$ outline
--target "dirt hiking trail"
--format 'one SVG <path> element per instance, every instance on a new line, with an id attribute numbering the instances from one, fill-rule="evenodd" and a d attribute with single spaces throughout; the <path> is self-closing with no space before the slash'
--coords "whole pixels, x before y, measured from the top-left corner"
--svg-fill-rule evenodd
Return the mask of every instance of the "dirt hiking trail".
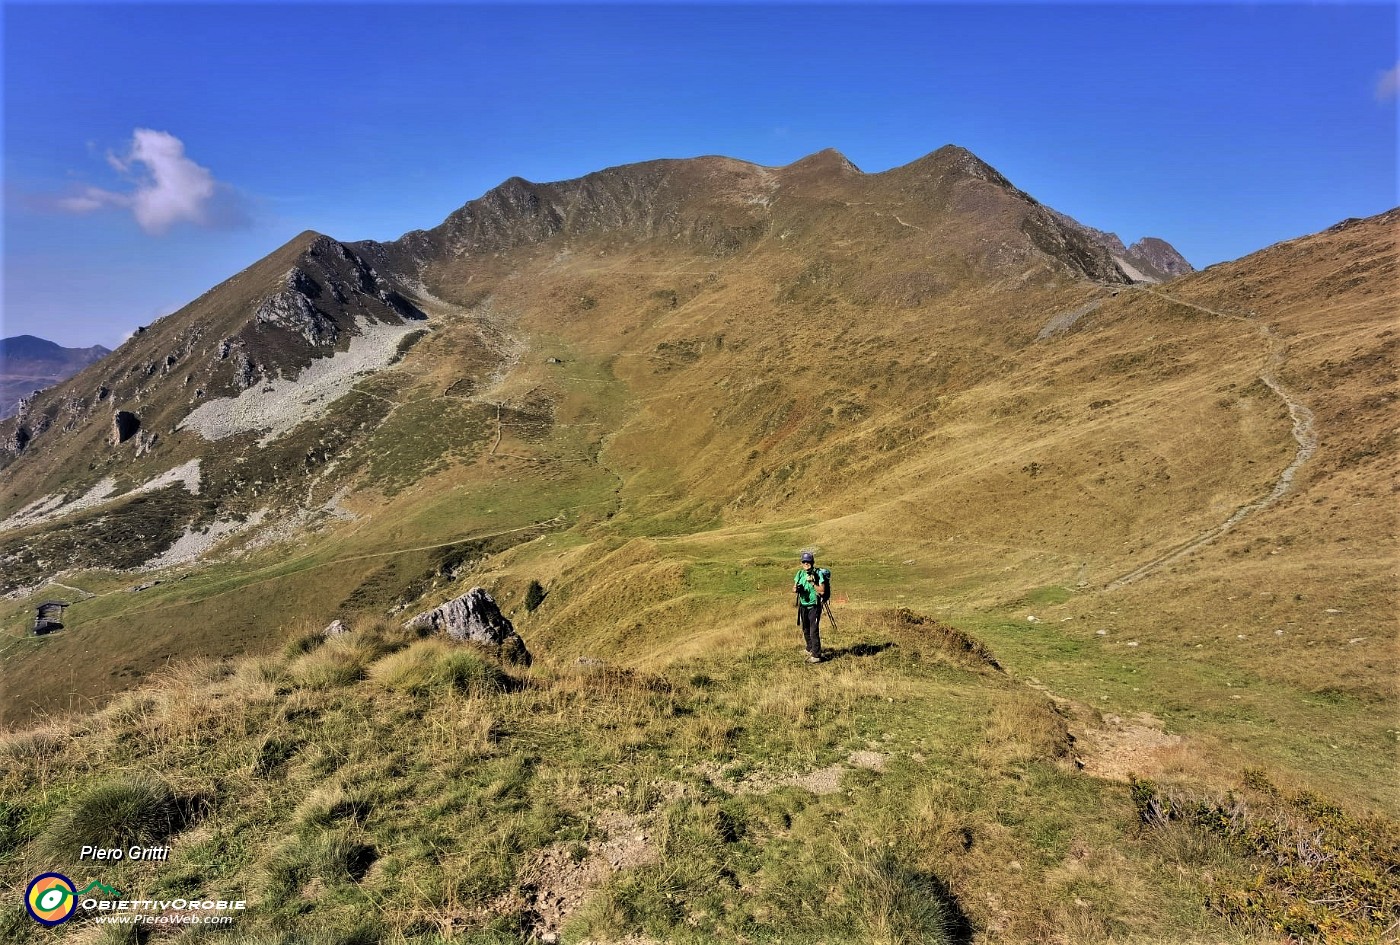
<path id="1" fill-rule="evenodd" d="M 1141 290 L 1169 302 L 1214 316 L 1257 325 L 1266 350 L 1265 368 L 1258 376 L 1285 404 L 1292 420 L 1292 433 L 1297 445 L 1294 457 L 1280 474 L 1270 492 L 1265 496 L 1239 507 L 1223 522 L 1208 529 L 1108 583 L 1105 589 L 1113 590 L 1147 577 L 1163 567 L 1191 554 L 1229 531 L 1245 519 L 1275 504 L 1290 490 L 1297 472 L 1315 452 L 1318 442 L 1313 412 L 1279 381 L 1276 372 L 1284 361 L 1284 345 L 1271 325 L 1258 321 L 1255 317 L 1219 311 L 1169 296 L 1155 289 L 1136 287 Z"/>

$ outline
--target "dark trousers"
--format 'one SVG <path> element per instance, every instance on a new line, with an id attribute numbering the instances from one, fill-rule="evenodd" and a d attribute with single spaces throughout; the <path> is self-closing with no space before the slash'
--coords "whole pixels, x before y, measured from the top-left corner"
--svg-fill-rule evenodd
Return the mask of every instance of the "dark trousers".
<path id="1" fill-rule="evenodd" d="M 821 647 L 819 626 L 822 613 L 822 607 L 820 603 L 810 606 L 798 605 L 798 611 L 799 623 L 803 632 L 806 649 L 810 655 L 820 657 L 822 653 Z"/>

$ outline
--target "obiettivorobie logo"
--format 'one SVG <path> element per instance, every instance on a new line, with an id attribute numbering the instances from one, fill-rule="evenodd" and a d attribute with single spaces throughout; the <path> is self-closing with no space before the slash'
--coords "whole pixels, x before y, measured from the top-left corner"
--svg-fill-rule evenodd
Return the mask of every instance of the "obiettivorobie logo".
<path id="1" fill-rule="evenodd" d="M 79 891 L 69 878 L 60 873 L 50 872 L 35 877 L 28 885 L 25 895 L 26 910 L 35 921 L 47 927 L 57 926 L 73 917 L 80 909 L 98 922 L 151 925 L 226 924 L 233 921 L 232 913 L 245 911 L 248 906 L 244 900 L 205 900 L 180 898 L 168 900 L 125 900 L 119 891 L 95 879 Z"/>
<path id="2" fill-rule="evenodd" d="M 31 881 L 26 890 L 25 903 L 29 915 L 36 921 L 48 927 L 56 926 L 71 918 L 77 908 L 79 897 L 84 896 L 94 889 L 120 899 L 120 892 L 95 880 L 90 883 L 81 891 L 76 891 L 73 882 L 62 874 L 50 872 L 39 875 Z"/>

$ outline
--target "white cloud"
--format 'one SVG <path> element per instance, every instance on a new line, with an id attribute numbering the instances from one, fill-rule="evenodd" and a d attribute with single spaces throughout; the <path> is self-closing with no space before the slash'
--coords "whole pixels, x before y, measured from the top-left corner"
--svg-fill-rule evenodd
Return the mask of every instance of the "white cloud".
<path id="1" fill-rule="evenodd" d="M 183 142 L 168 132 L 137 128 L 126 155 L 106 154 L 106 161 L 113 169 L 127 177 L 134 186 L 130 192 L 119 192 L 88 186 L 82 192 L 57 201 L 60 209 L 76 213 L 86 213 L 109 208 L 128 208 L 141 228 L 152 235 L 162 235 L 177 223 L 186 222 L 205 227 L 224 227 L 240 225 L 247 222 L 240 200 L 232 188 L 215 180 L 211 172 L 188 157 Z"/>
<path id="2" fill-rule="evenodd" d="M 1400 62 L 1395 67 L 1382 73 L 1378 80 L 1375 92 L 1377 100 L 1384 102 L 1394 100 L 1400 92 Z"/>
<path id="3" fill-rule="evenodd" d="M 76 213 L 85 213 L 108 207 L 122 207 L 129 206 L 130 202 L 129 198 L 124 195 L 114 193 L 94 187 L 87 187 L 79 194 L 59 199 L 57 203 L 61 209 Z"/>

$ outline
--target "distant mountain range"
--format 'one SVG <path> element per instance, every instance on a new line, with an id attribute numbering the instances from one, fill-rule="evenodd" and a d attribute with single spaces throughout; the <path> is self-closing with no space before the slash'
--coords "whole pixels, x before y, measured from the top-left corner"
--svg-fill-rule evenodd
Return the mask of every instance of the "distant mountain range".
<path id="1" fill-rule="evenodd" d="M 99 345 L 86 348 L 66 348 L 48 340 L 29 335 L 21 335 L 0 340 L 0 419 L 13 415 L 21 398 L 65 380 L 111 353 L 109 349 Z"/>
<path id="2" fill-rule="evenodd" d="M 1371 892 L 1400 847 L 1395 811 L 1395 488 L 1400 479 L 1399 208 L 1195 271 L 1163 240 L 1124 241 L 1055 213 L 968 150 L 948 145 L 904 166 L 868 175 L 834 150 L 774 168 L 721 157 L 647 161 L 548 184 L 510 178 L 429 228 L 377 243 L 304 232 L 0 420 L 0 729 L 41 727 L 0 737 L 0 788 L 20 829 L 0 830 L 0 884 L 12 889 L 51 857 L 100 795 L 148 797 L 146 772 L 165 772 L 175 842 L 172 881 L 192 896 L 247 889 L 261 900 L 239 923 L 245 940 L 421 940 L 440 931 L 465 940 L 554 939 L 562 923 L 596 941 L 1045 941 L 1055 927 L 1069 940 L 1257 941 L 1276 916 L 1303 940 L 1378 941 L 1400 912 Z M 479 588 L 488 591 L 534 655 L 528 672 L 468 643 L 418 637 L 403 621 Z M 805 549 L 836 573 L 825 665 L 808 665 L 794 621 L 790 582 Z M 0 940 L 38 945 L 42 933 L 12 908 L 0 917 Z M 65 600 L 62 631 L 31 636 L 39 606 Z M 130 863 L 103 881 L 137 889 L 150 876 Z M 1306 867 L 1318 849 L 1358 865 L 1328 872 Z M 196 875 L 208 852 L 220 863 L 206 885 Z M 1244 811 L 1235 840 L 1218 825 Z"/>

